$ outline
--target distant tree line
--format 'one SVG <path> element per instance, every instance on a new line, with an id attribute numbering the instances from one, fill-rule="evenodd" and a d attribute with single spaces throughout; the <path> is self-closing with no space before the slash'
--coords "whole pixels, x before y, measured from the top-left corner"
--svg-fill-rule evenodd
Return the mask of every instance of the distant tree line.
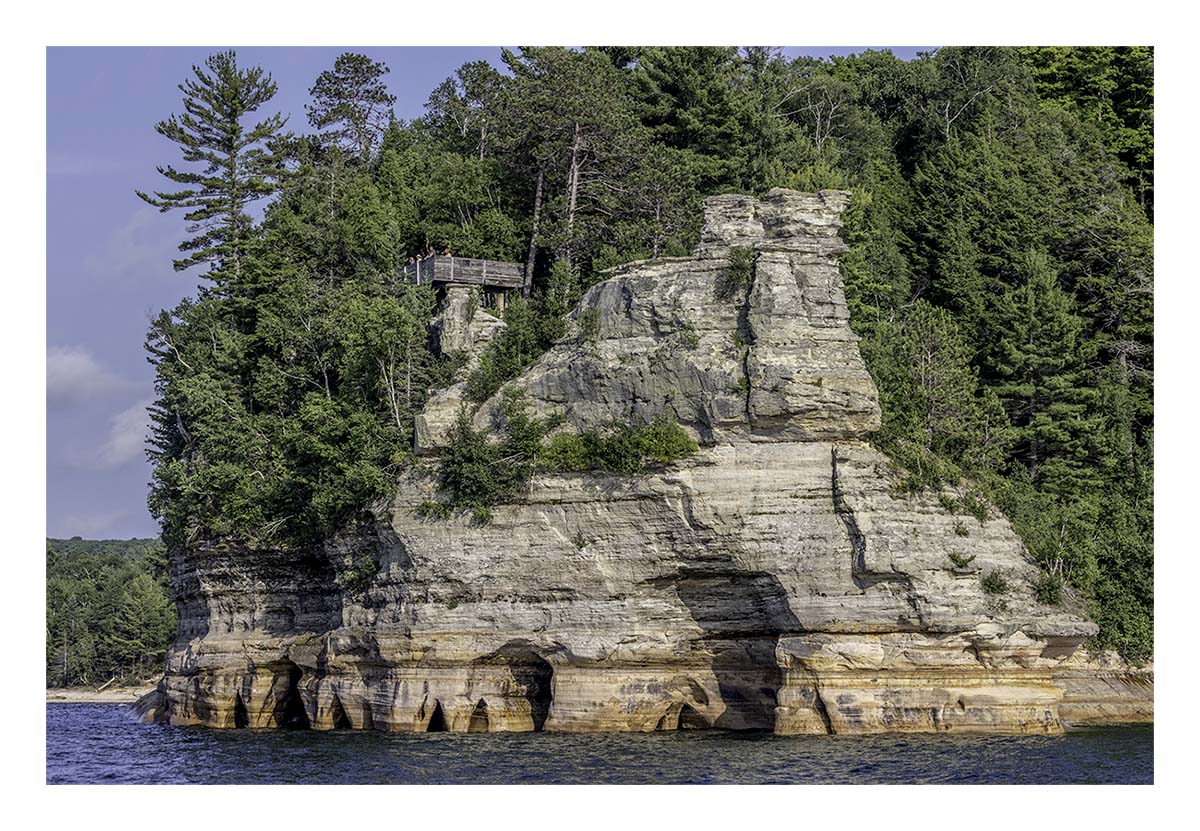
<path id="1" fill-rule="evenodd" d="M 770 47 L 537 48 L 501 52 L 502 71 L 486 62 L 467 63 L 431 92 L 424 116 L 408 124 L 394 119 L 384 64 L 348 53 L 313 81 L 306 133 L 267 111 L 276 87 L 265 70 L 240 66 L 233 52 L 215 55 L 184 84 L 184 112 L 157 125 L 181 149 L 187 166 L 160 168 L 175 189 L 141 196 L 164 210 L 181 209 L 194 231 L 176 268 L 207 267 L 203 292 L 156 319 L 147 342 L 157 373 L 151 505 L 170 545 L 230 534 L 255 545 L 302 545 L 344 525 L 392 494 L 397 471 L 411 462 L 412 417 L 458 365 L 431 352 L 426 327 L 435 300 L 429 288 L 402 285 L 396 274 L 407 260 L 432 250 L 525 263 L 526 285 L 470 386 L 477 401 L 501 388 L 566 331 L 562 317 L 605 268 L 627 260 L 688 253 L 695 241 L 703 197 L 724 192 L 762 193 L 771 187 L 851 189 L 843 269 L 854 328 L 881 393 L 885 424 L 875 440 L 904 467 L 903 487 L 921 488 L 962 479 L 1006 510 L 1044 570 L 1043 579 L 1087 603 L 1101 626 L 1100 643 L 1143 658 L 1151 648 L 1153 611 L 1153 54 L 1143 47 L 943 48 L 906 62 L 885 51 L 827 60 L 789 59 Z M 248 205 L 266 199 L 263 220 L 251 221 Z"/>
<path id="2" fill-rule="evenodd" d="M 160 673 L 166 649 L 176 633 L 176 613 L 167 584 L 165 549 L 157 539 L 105 540 L 84 540 L 77 537 L 69 540 L 47 539 L 46 686 L 99 685 L 115 678 L 119 682 L 135 682 Z"/>

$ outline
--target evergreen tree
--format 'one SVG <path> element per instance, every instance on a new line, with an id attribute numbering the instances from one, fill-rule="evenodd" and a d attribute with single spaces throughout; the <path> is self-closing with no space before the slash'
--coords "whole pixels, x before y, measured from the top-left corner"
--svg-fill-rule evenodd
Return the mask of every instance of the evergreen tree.
<path id="1" fill-rule="evenodd" d="M 652 47 L 642 50 L 632 75 L 633 90 L 641 123 L 648 127 L 656 143 L 692 154 L 701 190 L 707 193 L 741 186 L 743 161 L 741 157 L 741 124 L 737 118 L 737 93 L 733 83 L 739 71 L 737 49 L 732 47 Z"/>
<path id="2" fill-rule="evenodd" d="M 365 161 L 369 159 L 387 127 L 393 118 L 392 107 L 396 99 L 388 91 L 383 78 L 390 71 L 387 66 L 359 53 L 344 53 L 335 60 L 334 69 L 321 72 L 309 93 L 313 100 L 305 106 L 310 124 L 322 132 L 322 139 Z"/>
<path id="3" fill-rule="evenodd" d="M 430 94 L 426 107 L 426 114 L 421 120 L 424 127 L 440 137 L 445 144 L 473 153 L 482 161 L 489 153 L 500 116 L 501 98 L 507 80 L 487 61 L 474 61 L 462 65 Z"/>
<path id="4" fill-rule="evenodd" d="M 543 204 L 535 199 L 532 235 L 536 244 L 544 240 L 557 256 L 589 262 L 596 243 L 597 229 L 586 221 L 599 215 L 605 191 L 616 185 L 635 162 L 637 124 L 626 91 L 625 79 L 601 51 L 593 49 L 578 51 L 557 47 L 526 47 L 518 54 L 504 50 L 504 61 L 515 76 L 508 101 L 506 124 L 510 147 L 526 148 L 541 181 L 543 200 L 553 200 L 554 211 L 543 213 Z"/>
<path id="5" fill-rule="evenodd" d="M 1064 493 L 1080 489 L 1085 472 L 1086 436 L 1097 429 L 1087 414 L 1092 396 L 1086 388 L 1081 340 L 1082 322 L 1072 311 L 1070 297 L 1058 286 L 1055 270 L 1044 252 L 1028 251 L 1022 265 L 1026 283 L 1002 297 L 993 316 L 996 334 L 992 369 L 1001 381 L 994 388 L 1005 404 L 1017 434 L 1016 455 L 1025 466 L 1031 479 L 1051 492 Z"/>
<path id="6" fill-rule="evenodd" d="M 162 546 L 157 540 L 75 540 L 47 540 L 47 686 L 59 686 L 99 683 L 153 669 L 175 634 L 175 609 L 168 599 L 165 583 L 165 562 Z M 130 650 L 118 640 L 136 634 L 144 650 Z M 140 617 L 132 613 L 139 607 L 154 612 Z M 136 596 L 139 602 L 124 602 Z"/>
<path id="7" fill-rule="evenodd" d="M 1042 101 L 1060 107 L 1078 116 L 1080 121 L 1098 125 L 1108 149 L 1118 157 L 1129 171 L 1127 179 L 1149 214 L 1153 212 L 1153 47 L 1075 46 L 1071 47 L 1021 47 L 1016 51 L 1032 70 Z"/>
<path id="8" fill-rule="evenodd" d="M 168 599 L 159 585 L 148 574 L 138 573 L 121 594 L 111 637 L 111 648 L 115 657 L 126 666 L 137 669 L 157 668 L 164 655 L 166 645 L 174 634 L 174 612 Z"/>
<path id="9" fill-rule="evenodd" d="M 184 161 L 204 164 L 200 172 L 180 171 L 169 165 L 158 167 L 160 174 L 186 188 L 175 192 L 136 193 L 139 197 L 163 211 L 185 209 L 190 232 L 201 232 L 179 246 L 188 255 L 173 265 L 179 271 L 200 263 L 210 263 L 209 276 L 221 283 L 239 279 L 253 235 L 253 223 L 245 208 L 251 203 L 275 193 L 283 172 L 277 157 L 268 146 L 287 122 L 280 114 L 272 115 L 247 130 L 242 120 L 272 99 L 277 89 L 270 75 L 258 67 L 243 70 L 238 66 L 235 51 L 218 53 L 206 59 L 205 68 L 193 66 L 194 77 L 181 85 L 185 113 L 156 124 L 157 132 L 181 146 Z"/>

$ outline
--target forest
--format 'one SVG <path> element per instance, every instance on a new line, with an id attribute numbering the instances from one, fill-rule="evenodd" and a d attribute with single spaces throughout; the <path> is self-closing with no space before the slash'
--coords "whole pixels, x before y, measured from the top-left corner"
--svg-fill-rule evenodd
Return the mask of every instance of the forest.
<path id="1" fill-rule="evenodd" d="M 183 109 L 155 126 L 178 147 L 180 162 L 158 167 L 169 184 L 138 196 L 186 218 L 190 233 L 174 269 L 201 269 L 206 279 L 200 294 L 157 317 L 146 345 L 157 373 L 150 504 L 169 547 L 226 535 L 263 547 L 304 546 L 353 522 L 389 498 L 398 472 L 412 462 L 412 417 L 458 365 L 431 352 L 426 328 L 435 299 L 429 286 L 408 286 L 397 274 L 407 260 L 431 249 L 525 264 L 525 286 L 503 311 L 507 325 L 470 381 L 478 401 L 500 389 L 564 333 L 564 315 L 606 268 L 630 260 L 688 254 L 695 243 L 703 197 L 728 192 L 760 194 L 774 187 L 851 190 L 843 269 L 853 325 L 881 395 L 885 423 L 874 439 L 904 469 L 900 489 L 967 483 L 966 512 L 1003 509 L 1043 570 L 1036 590 L 1044 603 L 1084 603 L 1101 627 L 1097 642 L 1137 661 L 1153 655 L 1153 51 L 1147 47 L 944 47 L 906 62 L 883 50 L 821 61 L 765 47 L 542 47 L 500 51 L 499 61 L 466 63 L 430 93 L 423 116 L 408 123 L 395 118 L 385 64 L 348 52 L 312 81 L 305 127 L 271 111 L 276 86 L 266 67 L 240 65 L 234 51 L 215 54 L 181 83 Z"/>
<path id="2" fill-rule="evenodd" d="M 159 539 L 107 540 L 47 539 L 47 623 L 46 686 L 100 685 L 112 679 L 133 683 L 161 673 L 165 652 L 176 631 L 176 614 L 167 583 L 165 549 Z"/>

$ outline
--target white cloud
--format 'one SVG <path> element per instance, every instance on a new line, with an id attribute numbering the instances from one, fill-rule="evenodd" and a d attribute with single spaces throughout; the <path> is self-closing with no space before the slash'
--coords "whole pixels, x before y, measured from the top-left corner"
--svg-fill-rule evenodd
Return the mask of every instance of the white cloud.
<path id="1" fill-rule="evenodd" d="M 144 458 L 147 437 L 150 431 L 150 420 L 147 408 L 153 403 L 153 399 L 148 398 L 140 401 L 112 417 L 108 437 L 98 450 L 95 457 L 95 466 L 104 469 L 114 468 Z"/>
<path id="2" fill-rule="evenodd" d="M 85 257 L 83 261 L 84 270 L 95 279 L 105 282 L 121 281 L 134 284 L 173 278 L 172 261 L 182 255 L 178 250 L 180 226 L 177 219 L 163 216 L 160 211 L 148 205 L 142 205 L 133 211 L 122 225 L 114 229 L 100 250 Z"/>
<path id="3" fill-rule="evenodd" d="M 100 365 L 87 350 L 81 347 L 50 347 L 47 353 L 47 401 L 53 405 L 65 405 L 86 401 L 101 395 L 126 389 L 130 384 Z"/>

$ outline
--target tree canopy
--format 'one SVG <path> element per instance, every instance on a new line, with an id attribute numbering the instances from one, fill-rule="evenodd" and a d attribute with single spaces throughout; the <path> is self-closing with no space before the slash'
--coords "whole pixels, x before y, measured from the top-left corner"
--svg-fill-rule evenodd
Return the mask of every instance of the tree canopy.
<path id="1" fill-rule="evenodd" d="M 135 683 L 160 671 L 166 649 L 176 633 L 176 614 L 168 588 L 165 550 L 159 540 L 47 540 L 47 603 L 46 658 L 47 686 L 101 684 L 113 678 Z"/>

